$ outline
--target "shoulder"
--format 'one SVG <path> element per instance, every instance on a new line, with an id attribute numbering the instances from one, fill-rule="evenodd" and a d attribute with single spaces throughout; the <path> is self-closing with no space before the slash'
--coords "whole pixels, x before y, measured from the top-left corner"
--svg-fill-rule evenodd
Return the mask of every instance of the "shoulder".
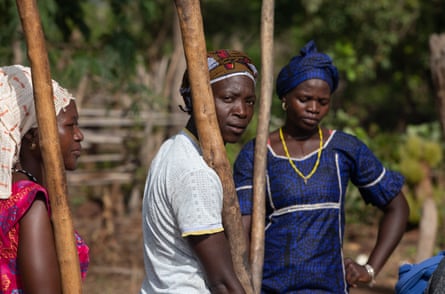
<path id="1" fill-rule="evenodd" d="M 339 140 L 343 141 L 344 140 L 354 142 L 361 141 L 356 135 L 339 130 L 329 130 L 334 141 L 335 140 Z"/>
<path id="2" fill-rule="evenodd" d="M 367 148 L 366 144 L 356 136 L 352 134 L 337 130 L 333 130 L 335 131 L 331 131 L 331 135 L 330 136 L 327 140 L 328 140 L 328 144 L 333 148 L 337 149 L 350 150 L 355 150 L 363 148 Z"/>
<path id="3" fill-rule="evenodd" d="M 201 149 L 198 142 L 183 132 L 180 133 L 168 139 L 161 147 L 152 162 L 150 168 L 151 179 L 161 183 L 166 181 L 171 185 L 175 186 L 179 185 L 188 184 L 191 178 L 196 178 L 209 179 L 218 178 L 215 171 L 206 163 L 203 157 Z"/>
<path id="4" fill-rule="evenodd" d="M 157 166 L 164 167 L 168 166 L 169 168 L 182 165 L 185 161 L 192 162 L 196 160 L 196 158 L 200 156 L 200 151 L 199 146 L 195 143 L 185 134 L 185 133 L 181 132 L 176 135 L 171 137 L 164 142 L 162 144 L 158 150 L 151 163 L 151 167 Z"/>
<path id="5" fill-rule="evenodd" d="M 248 161 L 254 157 L 255 146 L 256 138 L 253 138 L 243 145 L 240 151 L 236 157 L 235 164 L 236 165 L 237 165 L 241 162 L 248 160 Z"/>
<path id="6" fill-rule="evenodd" d="M 50 215 L 50 208 L 48 195 L 45 188 L 40 185 L 28 180 L 23 180 L 13 183 L 12 188 L 12 193 L 11 197 L 5 200 L 0 201 L 0 208 L 1 218 L 6 219 L 6 223 L 11 227 L 17 222 L 25 215 L 32 205 L 34 201 L 38 196 L 43 197 L 48 211 L 48 215 Z"/>
<path id="7" fill-rule="evenodd" d="M 44 197 L 45 201 L 49 204 L 49 198 L 46 189 L 42 186 L 34 182 L 27 180 L 22 180 L 15 182 L 12 186 L 12 195 L 9 199 L 14 199 L 14 202 L 19 202 L 23 201 L 30 202 L 34 201 L 37 196 L 40 195 Z"/>
<path id="8" fill-rule="evenodd" d="M 256 142 L 256 138 L 252 138 L 254 139 L 251 139 L 246 143 L 242 146 L 240 153 L 252 153 L 254 151 Z"/>

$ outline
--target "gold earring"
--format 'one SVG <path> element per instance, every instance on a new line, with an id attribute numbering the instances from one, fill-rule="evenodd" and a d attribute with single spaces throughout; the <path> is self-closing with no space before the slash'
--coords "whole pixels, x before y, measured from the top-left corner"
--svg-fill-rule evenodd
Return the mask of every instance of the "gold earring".
<path id="1" fill-rule="evenodd" d="M 30 150 L 35 150 L 37 145 L 36 144 L 35 142 L 32 142 L 30 148 Z"/>
<path id="2" fill-rule="evenodd" d="M 287 111 L 287 107 L 288 108 L 286 103 L 285 102 L 284 100 L 281 105 L 283 111 Z"/>

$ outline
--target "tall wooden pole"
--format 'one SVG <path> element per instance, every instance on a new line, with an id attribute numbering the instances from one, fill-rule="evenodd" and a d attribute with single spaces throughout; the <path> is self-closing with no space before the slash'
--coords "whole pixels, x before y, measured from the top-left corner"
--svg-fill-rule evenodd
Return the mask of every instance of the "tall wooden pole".
<path id="1" fill-rule="evenodd" d="M 445 33 L 440 34 L 432 34 L 429 39 L 430 57 L 430 66 L 434 88 L 436 96 L 439 114 L 439 118 L 442 131 L 442 137 L 445 138 Z"/>
<path id="2" fill-rule="evenodd" d="M 248 294 L 253 293 L 253 289 L 251 279 L 247 254 L 247 247 L 242 225 L 240 210 L 233 181 L 232 172 L 226 153 L 216 117 L 213 95 L 211 91 L 207 60 L 207 55 L 199 0 L 175 0 L 182 36 L 192 94 L 193 106 L 193 113 L 199 136 L 204 158 L 209 166 L 215 170 L 221 179 L 224 194 L 223 201 L 223 211 L 222 215 L 224 228 L 229 241 L 234 268 L 239 280 Z"/>
<path id="3" fill-rule="evenodd" d="M 16 0 L 17 6 L 26 40 L 31 70 L 36 111 L 39 130 L 39 139 L 44 163 L 46 188 L 48 192 L 51 204 L 51 217 L 54 230 L 57 254 L 61 274 L 62 290 L 64 294 L 81 294 L 81 281 L 80 268 L 70 211 L 67 199 L 67 192 L 65 169 L 62 159 L 53 100 L 53 92 L 46 46 L 37 5 L 35 0 Z"/>
<path id="4" fill-rule="evenodd" d="M 267 163 L 267 141 L 269 130 L 270 110 L 271 106 L 273 83 L 273 55 L 274 9 L 274 0 L 263 0 L 262 4 L 261 27 L 261 60 L 262 64 L 261 79 L 261 91 L 259 111 L 257 132 L 255 148 L 254 167 L 253 194 L 253 206 L 251 232 L 250 259 L 252 273 L 252 277 L 255 293 L 260 293 L 261 289 L 264 257 L 265 221 L 265 175 Z"/>

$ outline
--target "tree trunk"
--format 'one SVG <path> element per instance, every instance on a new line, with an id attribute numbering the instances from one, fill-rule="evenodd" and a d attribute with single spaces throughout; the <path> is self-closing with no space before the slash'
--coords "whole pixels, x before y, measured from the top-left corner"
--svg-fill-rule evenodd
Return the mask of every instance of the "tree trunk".
<path id="1" fill-rule="evenodd" d="M 163 94 L 164 97 L 168 97 L 168 113 L 176 113 L 181 111 L 178 106 L 183 104 L 182 98 L 179 92 L 180 85 L 181 85 L 184 72 L 186 66 L 185 61 L 180 28 L 178 18 L 176 13 L 173 19 L 173 46 L 174 50 L 171 56 L 167 72 Z M 166 139 L 178 132 L 177 124 L 171 124 L 166 127 L 165 133 Z"/>
<path id="2" fill-rule="evenodd" d="M 439 114 L 438 112 L 442 133 L 442 137 L 445 137 L 445 34 L 432 34 L 429 39 L 430 53 L 430 64 L 433 82 L 435 89 L 438 108 Z M 437 220 L 438 215 L 436 204 L 432 196 L 432 186 L 431 182 L 430 171 L 428 171 L 426 180 L 429 182 L 430 190 L 426 198 L 423 203 L 422 217 L 420 227 L 420 235 L 419 239 L 417 261 L 420 261 L 432 255 L 438 227 Z M 424 193 L 426 192 L 419 189 L 418 189 L 419 192 Z"/>
<path id="3" fill-rule="evenodd" d="M 432 256 L 433 256 L 436 237 L 438 225 L 438 214 L 436 204 L 433 198 L 429 197 L 423 201 L 422 216 L 419 231 L 420 231 L 418 243 L 417 248 L 416 263 L 418 263 Z"/>
<path id="4" fill-rule="evenodd" d="M 422 211 L 419 229 L 419 237 L 417 247 L 416 263 L 432 256 L 434 249 L 438 226 L 438 213 L 435 201 L 434 202 L 431 175 L 431 169 L 425 162 L 421 165 L 425 175 L 424 179 L 420 182 L 416 188 L 416 196 L 422 203 Z"/>
<path id="5" fill-rule="evenodd" d="M 429 42 L 431 55 L 430 60 L 430 64 L 432 75 L 433 82 L 435 87 L 437 101 L 438 105 L 440 122 L 442 130 L 443 137 L 445 137 L 445 34 L 434 34 L 430 36 Z"/>

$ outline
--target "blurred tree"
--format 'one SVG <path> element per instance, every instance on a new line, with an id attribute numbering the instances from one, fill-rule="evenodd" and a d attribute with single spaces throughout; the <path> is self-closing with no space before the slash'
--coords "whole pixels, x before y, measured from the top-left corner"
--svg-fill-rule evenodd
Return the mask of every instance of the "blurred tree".
<path id="1" fill-rule="evenodd" d="M 395 133 L 403 134 L 407 126 L 438 121 L 438 116 L 430 70 L 428 43 L 430 35 L 445 30 L 444 0 L 406 0 L 402 1 L 380 0 L 369 1 L 325 0 L 280 0 L 275 5 L 275 48 L 274 60 L 276 73 L 309 39 L 314 39 L 321 51 L 329 53 L 340 70 L 341 83 L 332 101 L 332 111 L 325 124 L 332 128 L 349 129 L 367 140 L 373 150 L 391 165 L 397 156 Z M 181 44 L 177 31 L 174 4 L 167 0 L 81 0 L 69 2 L 61 0 L 38 0 L 54 77 L 73 91 L 83 105 L 122 109 L 136 113 L 141 110 L 178 111 L 176 105 L 182 103 L 178 90 L 184 66 Z M 215 0 L 201 0 L 208 49 L 231 48 L 242 50 L 251 56 L 260 69 L 260 21 L 261 1 Z M 1 1 L 0 64 L 27 63 L 23 39 L 14 0 Z M 279 126 L 283 117 L 278 98 L 273 100 L 271 128 Z M 249 139 L 255 135 L 254 122 L 244 138 Z M 230 146 L 231 158 L 236 156 L 238 146 Z M 169 130 L 160 130 L 163 135 L 167 137 Z"/>
<path id="2" fill-rule="evenodd" d="M 334 1 L 322 0 L 283 0 L 276 3 L 275 46 L 275 56 L 276 72 L 310 39 L 314 39 L 321 50 L 332 55 L 341 72 L 341 86 L 333 102 L 334 111 L 341 108 L 351 115 L 357 117 L 364 128 L 368 129 L 375 123 L 384 131 L 401 131 L 406 125 L 437 120 L 437 115 L 433 98 L 429 66 L 428 38 L 432 34 L 445 28 L 445 19 L 441 16 L 443 0 L 424 1 L 416 0 L 397 1 L 383 0 L 350 2 L 345 0 Z M 39 4 L 54 73 L 65 84 L 73 88 L 83 85 L 86 97 L 96 96 L 107 105 L 123 104 L 130 108 L 144 107 L 166 109 L 169 105 L 163 97 L 166 87 L 178 87 L 165 79 L 172 62 L 178 62 L 172 56 L 177 43 L 174 38 L 174 8 L 171 1 L 163 0 L 144 1 L 114 0 L 81 0 L 68 3 L 61 0 L 40 0 Z M 205 31 L 209 49 L 231 47 L 246 51 L 258 64 L 261 58 L 259 45 L 261 0 L 254 0 L 243 3 L 233 0 L 202 0 L 202 7 Z M 5 0 L 0 5 L 2 30 L 0 34 L 0 61 L 4 64 L 23 61 L 23 44 L 14 3 L 10 0 Z M 280 115 L 279 102 L 274 100 L 273 115 Z"/>

